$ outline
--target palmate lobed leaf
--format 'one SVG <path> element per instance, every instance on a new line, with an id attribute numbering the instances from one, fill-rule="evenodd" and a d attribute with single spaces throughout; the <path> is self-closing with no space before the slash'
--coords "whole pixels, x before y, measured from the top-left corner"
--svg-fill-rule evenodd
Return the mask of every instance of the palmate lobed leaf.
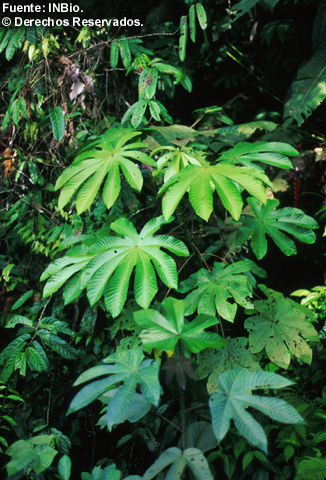
<path id="1" fill-rule="evenodd" d="M 103 182 L 102 198 L 109 210 L 115 202 L 120 192 L 121 186 L 120 174 L 122 174 L 131 187 L 138 191 L 142 189 L 143 179 L 138 166 L 133 162 L 136 161 L 156 167 L 156 163 L 151 157 L 140 150 L 146 146 L 140 142 L 127 143 L 142 132 L 131 129 L 112 128 L 86 145 L 79 152 L 73 163 L 65 169 L 56 182 L 55 189 L 61 189 L 58 205 L 61 210 L 71 199 L 76 194 L 76 207 L 79 214 L 88 209 L 93 202 Z"/>
<path id="2" fill-rule="evenodd" d="M 299 154 L 297 150 L 287 143 L 279 142 L 257 142 L 253 143 L 245 142 L 239 142 L 232 148 L 222 153 L 218 160 L 228 163 L 235 164 L 239 163 L 248 166 L 253 166 L 254 162 L 258 162 L 284 169 L 293 169 L 293 164 L 286 156 L 298 156 Z"/>
<path id="3" fill-rule="evenodd" d="M 286 256 L 296 254 L 297 250 L 294 241 L 285 234 L 291 235 L 300 241 L 309 244 L 315 243 L 316 236 L 312 230 L 318 228 L 318 223 L 311 217 L 305 214 L 300 209 L 288 207 L 277 209 L 279 202 L 278 200 L 268 200 L 265 205 L 261 205 L 257 199 L 251 197 L 247 199 L 254 215 L 242 215 L 241 220 L 242 224 L 239 228 L 237 236 L 237 243 L 241 245 L 251 237 L 250 244 L 256 257 L 261 260 L 267 253 L 267 242 L 266 235 L 270 236 L 275 243 Z"/>
<path id="4" fill-rule="evenodd" d="M 306 341 L 318 341 L 318 335 L 311 322 L 313 318 L 312 315 L 308 309 L 290 299 L 284 297 L 281 293 L 260 285 L 260 287 L 267 297 L 267 300 L 259 300 L 254 303 L 255 308 L 252 312 L 251 316 L 245 322 L 245 327 L 249 332 L 249 342 L 252 353 L 257 353 L 265 349 L 267 355 L 272 362 L 283 368 L 288 368 L 291 359 L 291 355 L 295 356 L 305 363 L 310 364 L 312 357 L 312 350 Z"/>
<path id="5" fill-rule="evenodd" d="M 223 205 L 236 220 L 239 219 L 243 204 L 241 194 L 236 184 L 238 184 L 265 204 L 267 197 L 264 185 L 272 186 L 267 176 L 258 170 L 253 168 L 242 167 L 221 163 L 215 165 L 190 165 L 183 169 L 177 174 L 171 177 L 165 185 L 163 185 L 158 194 L 159 196 L 164 194 L 162 202 L 162 209 L 164 218 L 168 220 L 174 212 L 186 192 L 188 192 L 189 199 L 197 215 L 207 221 L 213 210 L 213 193 L 215 189 Z"/>
<path id="6" fill-rule="evenodd" d="M 196 353 L 207 348 L 217 348 L 225 344 L 224 340 L 216 333 L 205 332 L 205 329 L 217 324 L 217 318 L 206 315 L 200 315 L 190 322 L 186 322 L 184 316 L 184 301 L 169 297 L 162 302 L 162 306 L 165 312 L 165 316 L 153 309 L 143 310 L 134 313 L 134 319 L 137 324 L 145 329 L 139 334 L 145 348 L 150 350 L 154 348 L 166 351 L 174 351 L 180 341 L 180 347 L 184 355 L 189 356 L 191 352 Z"/>
<path id="7" fill-rule="evenodd" d="M 262 427 L 252 416 L 247 410 L 248 406 L 255 408 L 271 418 L 278 421 L 291 424 L 304 423 L 304 420 L 294 408 L 286 402 L 277 398 L 252 395 L 251 390 L 271 388 L 276 389 L 286 387 L 294 383 L 277 374 L 261 371 L 251 372 L 243 368 L 226 371 L 219 376 L 217 382 L 219 391 L 210 396 L 209 405 L 212 417 L 212 427 L 219 443 L 229 431 L 231 419 L 240 433 L 251 443 L 267 453 L 267 440 L 266 435 Z"/>
<path id="8" fill-rule="evenodd" d="M 197 215 L 207 221 L 213 210 L 213 192 L 216 191 L 224 207 L 228 210 L 235 220 L 239 219 L 243 204 L 239 186 L 248 192 L 254 197 L 265 204 L 267 200 L 266 185 L 272 188 L 272 184 L 260 167 L 256 165 L 256 162 L 268 164 L 280 168 L 294 168 L 287 156 L 295 156 L 299 153 L 290 145 L 280 142 L 258 142 L 254 143 L 240 142 L 234 147 L 222 153 L 217 160 L 215 165 L 210 164 L 202 157 L 197 165 L 193 161 L 179 172 L 178 162 L 171 165 L 167 171 L 169 179 L 159 191 L 159 195 L 164 194 L 162 205 L 163 216 L 167 219 L 171 216 L 184 195 L 188 191 L 189 199 Z M 171 158 L 166 153 L 162 165 L 166 164 Z"/>
<path id="9" fill-rule="evenodd" d="M 183 451 L 175 447 L 171 447 L 164 451 L 158 458 L 146 471 L 143 476 L 143 480 L 151 480 L 161 473 L 165 468 L 170 467 L 165 477 L 168 480 L 180 480 L 186 467 L 190 468 L 196 480 L 213 480 L 213 477 L 210 471 L 208 463 L 201 450 L 194 448 L 188 448 Z"/>
<path id="10" fill-rule="evenodd" d="M 237 304 L 247 308 L 252 308 L 252 304 L 248 299 L 252 294 L 252 289 L 247 276 L 243 274 L 253 269 L 254 263 L 249 260 L 242 260 L 229 265 L 219 262 L 215 262 L 212 272 L 202 269 L 192 275 L 186 280 L 180 284 L 179 292 L 188 294 L 185 299 L 185 311 L 186 315 L 191 315 L 197 310 L 199 314 L 205 314 L 215 316 L 216 312 L 223 318 L 229 321 L 233 322 L 237 309 Z M 234 300 L 234 304 L 227 300 L 231 298 Z"/>
<path id="11" fill-rule="evenodd" d="M 94 242 L 87 247 L 74 247 L 63 257 L 52 262 L 42 275 L 41 280 L 48 280 L 44 288 L 44 298 L 57 291 L 66 282 L 63 295 L 66 304 L 77 298 L 85 288 L 91 305 L 95 304 L 103 295 L 106 307 L 112 316 L 116 317 L 121 312 L 126 300 L 131 276 L 135 269 L 134 290 L 136 302 L 143 308 L 147 308 L 158 291 L 156 273 L 160 277 L 161 281 L 170 288 L 177 288 L 178 278 L 175 261 L 161 248 L 180 256 L 188 256 L 189 252 L 183 242 L 169 235 L 153 235 L 166 222 L 163 217 L 156 217 L 147 222 L 139 234 L 131 222 L 125 218 L 121 218 L 110 225 L 111 229 L 121 236 L 108 236 Z"/>
<path id="12" fill-rule="evenodd" d="M 161 389 L 158 377 L 159 369 L 159 365 L 155 360 L 145 359 L 142 351 L 138 348 L 134 348 L 129 350 L 120 350 L 104 359 L 105 364 L 98 365 L 87 370 L 79 376 L 74 385 L 78 385 L 95 379 L 101 377 L 105 377 L 101 379 L 93 381 L 82 388 L 74 397 L 70 405 L 68 413 L 75 412 L 89 404 L 98 398 L 114 386 L 119 386 L 116 391 L 113 397 L 108 404 L 106 414 L 106 421 L 110 430 L 114 424 L 119 423 L 130 406 L 135 396 L 138 384 L 144 397 L 152 404 L 158 405 Z"/>

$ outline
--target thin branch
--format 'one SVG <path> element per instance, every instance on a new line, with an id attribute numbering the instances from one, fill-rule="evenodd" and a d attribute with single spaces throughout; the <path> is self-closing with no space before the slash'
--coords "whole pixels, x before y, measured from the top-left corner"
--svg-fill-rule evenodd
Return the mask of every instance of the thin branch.
<path id="1" fill-rule="evenodd" d="M 190 260 L 194 255 L 194 253 L 190 255 L 187 259 L 182 265 L 178 271 L 177 273 L 179 276 L 179 274 Z M 163 299 L 164 300 L 169 294 L 171 290 L 171 288 L 169 288 L 166 293 Z"/>
<path id="2" fill-rule="evenodd" d="M 180 432 L 182 432 L 182 429 L 177 425 L 172 422 L 164 416 L 164 415 L 157 412 L 157 415 L 162 418 L 162 419 L 168 423 L 174 428 Z"/>
<path id="3" fill-rule="evenodd" d="M 194 243 L 192 244 L 195 249 L 196 249 L 200 256 L 205 266 L 209 272 L 211 272 L 211 268 L 208 265 L 203 255 Z"/>
<path id="4" fill-rule="evenodd" d="M 35 328 L 35 331 L 30 341 L 31 342 L 33 341 L 36 335 L 39 328 L 40 323 L 44 315 L 46 309 L 52 297 L 52 295 L 51 295 L 44 306 L 38 319 L 37 324 Z"/>

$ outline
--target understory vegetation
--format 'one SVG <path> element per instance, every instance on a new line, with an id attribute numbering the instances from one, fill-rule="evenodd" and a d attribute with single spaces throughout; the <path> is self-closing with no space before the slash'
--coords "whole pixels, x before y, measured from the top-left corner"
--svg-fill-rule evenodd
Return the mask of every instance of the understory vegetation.
<path id="1" fill-rule="evenodd" d="M 1 106 L 0 111 L 1 218 L 0 231 L 1 322 L 0 371 L 0 449 L 3 454 L 2 475 L 7 479 L 156 480 L 322 480 L 326 478 L 326 433 L 325 338 L 326 291 L 324 274 L 326 122 L 326 2 L 322 0 L 223 0 L 136 2 L 78 2 L 91 18 L 139 18 L 143 26 L 90 28 L 0 27 Z"/>

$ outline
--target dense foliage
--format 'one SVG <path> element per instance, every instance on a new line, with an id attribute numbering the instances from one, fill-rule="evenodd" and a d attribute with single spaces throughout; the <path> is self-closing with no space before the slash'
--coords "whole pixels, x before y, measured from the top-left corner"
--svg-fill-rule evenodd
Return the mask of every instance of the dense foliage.
<path id="1" fill-rule="evenodd" d="M 0 446 L 8 479 L 111 480 L 189 479 L 314 480 L 326 479 L 326 396 L 325 383 L 326 296 L 322 269 L 325 211 L 325 136 L 322 130 L 325 114 L 326 2 L 322 0 L 262 0 L 218 1 L 166 0 L 154 7 L 151 2 L 79 2 L 93 18 L 141 18 L 142 26 L 109 26 L 100 28 L 26 27 L 0 28 L 1 109 L 0 114 L 1 196 L 0 257 L 2 338 L 0 356 Z"/>

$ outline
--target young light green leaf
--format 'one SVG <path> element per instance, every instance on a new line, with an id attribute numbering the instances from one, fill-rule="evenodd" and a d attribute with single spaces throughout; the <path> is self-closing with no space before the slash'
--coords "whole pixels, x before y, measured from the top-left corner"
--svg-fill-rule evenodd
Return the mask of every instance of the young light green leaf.
<path id="1" fill-rule="evenodd" d="M 206 164 L 205 157 L 202 152 L 201 152 L 189 147 L 181 147 L 163 146 L 165 147 L 160 147 L 152 151 L 151 156 L 154 158 L 158 157 L 157 164 L 157 168 L 152 175 L 156 176 L 164 172 L 164 181 L 165 183 L 174 175 L 178 173 L 182 169 L 189 165 L 201 165 Z"/>
<path id="2" fill-rule="evenodd" d="M 197 4 L 196 2 L 196 10 L 198 21 L 202 30 L 205 30 L 207 27 L 207 17 L 206 12 L 203 6 L 199 1 Z"/>

